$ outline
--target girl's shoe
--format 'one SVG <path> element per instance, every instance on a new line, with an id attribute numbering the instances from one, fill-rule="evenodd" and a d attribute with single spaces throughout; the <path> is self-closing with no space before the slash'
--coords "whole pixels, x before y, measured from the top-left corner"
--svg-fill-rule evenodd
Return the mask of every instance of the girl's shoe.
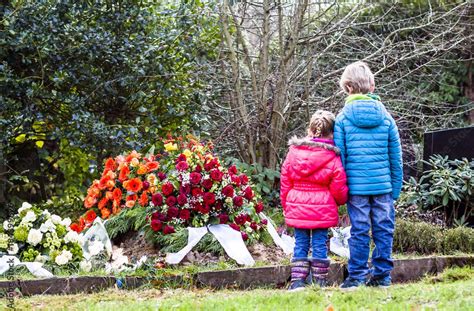
<path id="1" fill-rule="evenodd" d="M 341 283 L 340 289 L 344 291 L 351 291 L 355 290 L 359 287 L 365 285 L 365 281 L 363 280 L 359 280 L 349 277 L 347 278 L 346 278 L 342 285 Z"/>
<path id="2" fill-rule="evenodd" d="M 390 276 L 382 277 L 375 277 L 373 276 L 367 281 L 366 286 L 372 287 L 376 287 L 387 288 L 391 286 L 391 280 Z"/>
<path id="3" fill-rule="evenodd" d="M 327 287 L 328 285 L 328 275 L 330 263 L 330 259 L 312 259 L 311 262 L 311 268 L 313 283 L 314 284 L 320 287 Z"/>
<path id="4" fill-rule="evenodd" d="M 310 265 L 309 261 L 305 260 L 296 260 L 291 263 L 291 283 L 289 289 L 289 291 L 298 291 L 303 289 L 307 285 L 305 281 L 309 274 L 310 270 Z"/>

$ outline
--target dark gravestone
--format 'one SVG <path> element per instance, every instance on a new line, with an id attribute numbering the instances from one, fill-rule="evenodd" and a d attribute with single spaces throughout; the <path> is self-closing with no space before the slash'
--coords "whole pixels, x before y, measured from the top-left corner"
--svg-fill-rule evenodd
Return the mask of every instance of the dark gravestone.
<path id="1" fill-rule="evenodd" d="M 438 154 L 443 156 L 447 156 L 451 159 L 457 159 L 466 158 L 470 159 L 474 158 L 474 127 L 465 127 L 467 128 L 451 129 L 424 133 L 424 151 L 423 158 L 427 161 L 431 155 Z"/>

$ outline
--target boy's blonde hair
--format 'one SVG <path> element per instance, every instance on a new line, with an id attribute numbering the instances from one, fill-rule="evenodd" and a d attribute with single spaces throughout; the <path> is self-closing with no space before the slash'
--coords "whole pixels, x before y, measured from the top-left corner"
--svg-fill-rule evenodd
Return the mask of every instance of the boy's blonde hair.
<path id="1" fill-rule="evenodd" d="M 311 117 L 309 126 L 307 131 L 309 136 L 318 137 L 329 137 L 333 132 L 334 125 L 335 121 L 335 117 L 334 114 L 328 111 L 321 110 L 317 110 Z"/>
<path id="2" fill-rule="evenodd" d="M 346 93 L 350 93 L 351 90 L 353 94 L 357 93 L 366 94 L 371 91 L 371 86 L 374 85 L 374 76 L 369 67 L 366 63 L 361 61 L 357 61 L 347 66 L 344 71 L 341 77 L 340 82 L 340 86 Z"/>

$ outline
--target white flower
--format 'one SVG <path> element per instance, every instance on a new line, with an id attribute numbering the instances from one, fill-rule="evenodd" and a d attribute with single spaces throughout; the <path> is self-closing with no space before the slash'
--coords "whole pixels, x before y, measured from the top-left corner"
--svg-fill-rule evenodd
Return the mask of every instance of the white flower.
<path id="1" fill-rule="evenodd" d="M 40 227 L 40 231 L 44 233 L 48 232 L 54 232 L 56 231 L 56 227 L 51 220 L 52 219 L 47 219 Z"/>
<path id="2" fill-rule="evenodd" d="M 70 226 L 72 221 L 71 220 L 68 216 L 67 218 L 65 218 L 61 221 L 61 225 L 65 226 L 67 228 Z"/>
<path id="3" fill-rule="evenodd" d="M 23 202 L 22 206 L 18 209 L 18 211 L 19 215 L 22 211 L 32 208 L 32 205 L 31 204 L 27 202 Z"/>
<path id="4" fill-rule="evenodd" d="M 90 256 L 94 256 L 100 253 L 104 248 L 104 244 L 99 241 L 95 241 L 91 243 L 90 243 L 88 248 Z"/>
<path id="5" fill-rule="evenodd" d="M 48 218 L 52 215 L 50 213 L 47 209 L 43 211 L 42 214 L 43 215 L 44 215 Z"/>
<path id="6" fill-rule="evenodd" d="M 36 262 L 45 263 L 48 259 L 48 257 L 46 256 L 44 256 L 40 254 L 38 255 L 37 255 L 34 261 Z"/>
<path id="7" fill-rule="evenodd" d="M 37 217 L 36 218 L 36 214 L 32 211 L 28 211 L 24 217 L 23 218 L 21 222 L 21 223 L 25 224 L 26 223 L 30 223 L 35 221 Z"/>
<path id="8" fill-rule="evenodd" d="M 8 250 L 8 254 L 12 255 L 16 255 L 18 252 L 19 248 L 17 243 L 12 243 L 14 244 L 10 244 Z"/>
<path id="9" fill-rule="evenodd" d="M 64 250 L 59 254 L 61 255 L 56 256 L 55 260 L 56 264 L 60 265 L 64 265 L 68 263 L 72 258 L 72 254 L 70 251 Z"/>
<path id="10" fill-rule="evenodd" d="M 57 215 L 53 214 L 52 216 L 51 214 L 51 220 L 53 224 L 60 224 L 61 222 L 61 217 Z"/>
<path id="11" fill-rule="evenodd" d="M 3 223 L 3 228 L 5 231 L 10 229 L 10 224 L 6 219 Z"/>
<path id="12" fill-rule="evenodd" d="M 27 239 L 27 243 L 31 244 L 32 246 L 36 246 L 37 244 L 41 242 L 43 235 L 40 230 L 35 229 L 31 229 L 29 232 Z"/>
<path id="13" fill-rule="evenodd" d="M 92 266 L 91 262 L 86 260 L 82 260 L 84 261 L 81 261 L 79 265 L 81 270 L 85 272 L 89 272 L 91 270 Z"/>
<path id="14" fill-rule="evenodd" d="M 246 227 L 245 231 L 247 231 L 247 233 L 252 233 L 253 231 L 254 230 L 250 227 Z"/>
<path id="15" fill-rule="evenodd" d="M 81 239 L 80 238 L 78 233 L 72 230 L 68 232 L 64 238 L 64 242 L 67 243 L 79 243 Z"/>

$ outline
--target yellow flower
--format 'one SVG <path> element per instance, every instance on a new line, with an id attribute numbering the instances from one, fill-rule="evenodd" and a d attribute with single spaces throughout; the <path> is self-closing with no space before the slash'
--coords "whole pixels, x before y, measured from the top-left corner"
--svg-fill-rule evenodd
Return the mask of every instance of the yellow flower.
<path id="1" fill-rule="evenodd" d="M 164 146 L 166 151 L 169 151 L 167 152 L 177 150 L 178 148 L 177 144 L 174 144 L 170 142 L 170 143 L 165 144 Z"/>
<path id="2" fill-rule="evenodd" d="M 139 164 L 139 160 L 137 158 L 133 158 L 131 161 L 130 165 L 133 167 L 137 167 Z"/>
<path id="3" fill-rule="evenodd" d="M 188 149 L 185 149 L 182 153 L 188 158 L 190 158 L 192 156 L 192 152 Z"/>

